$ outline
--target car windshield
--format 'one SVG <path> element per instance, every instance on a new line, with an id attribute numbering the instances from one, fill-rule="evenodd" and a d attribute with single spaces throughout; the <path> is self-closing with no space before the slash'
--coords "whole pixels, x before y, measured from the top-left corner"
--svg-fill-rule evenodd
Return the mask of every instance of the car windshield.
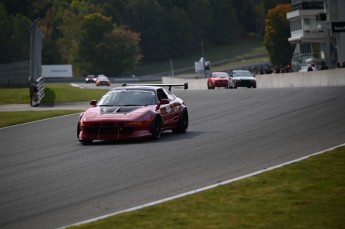
<path id="1" fill-rule="evenodd" d="M 152 105 L 156 104 L 156 99 L 155 93 L 154 91 L 138 90 L 112 90 L 103 96 L 99 102 L 99 106 L 141 106 Z"/>
<path id="2" fill-rule="evenodd" d="M 248 71 L 240 71 L 238 72 L 234 72 L 234 74 L 232 75 L 236 76 L 240 76 L 249 77 L 253 75 Z"/>
<path id="3" fill-rule="evenodd" d="M 212 78 L 229 78 L 229 75 L 226 73 L 213 73 Z"/>

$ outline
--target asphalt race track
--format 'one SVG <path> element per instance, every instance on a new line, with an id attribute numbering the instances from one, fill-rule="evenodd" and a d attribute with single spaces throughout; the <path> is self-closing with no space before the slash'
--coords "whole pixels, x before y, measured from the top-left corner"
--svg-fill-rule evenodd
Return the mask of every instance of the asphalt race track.
<path id="1" fill-rule="evenodd" d="M 230 90 L 221 89 L 204 91 L 178 90 L 174 93 L 183 98 L 189 107 L 190 124 L 187 134 L 175 135 L 168 131 L 159 141 L 97 142 L 92 145 L 82 145 L 77 141 L 76 134 L 78 114 L 0 129 L 1 144 L 0 155 L 0 228 L 56 228 L 172 196 L 247 174 L 329 148 L 345 142 L 345 87 L 325 87 L 320 88 L 250 89 L 241 88 Z"/>

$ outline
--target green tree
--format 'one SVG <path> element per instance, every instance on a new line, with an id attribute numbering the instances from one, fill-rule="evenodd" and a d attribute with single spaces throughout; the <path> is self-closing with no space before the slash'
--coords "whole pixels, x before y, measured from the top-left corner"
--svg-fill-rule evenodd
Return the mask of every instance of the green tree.
<path id="1" fill-rule="evenodd" d="M 200 50 L 200 42 L 202 41 L 206 46 L 212 43 L 211 37 L 213 36 L 212 30 L 213 32 L 214 27 L 212 19 L 212 10 L 211 4 L 209 0 L 190 0 L 186 1 L 180 1 L 181 8 L 185 10 L 189 18 L 192 27 L 189 28 L 194 40 L 193 49 L 196 50 Z"/>
<path id="2" fill-rule="evenodd" d="M 0 48 L 1 52 L 0 59 L 0 63 L 9 63 L 18 61 L 29 60 L 30 48 L 30 35 L 29 31 L 31 23 L 30 19 L 22 14 L 18 14 L 12 15 L 8 14 L 3 3 L 0 3 Z"/>
<path id="3" fill-rule="evenodd" d="M 82 28 L 84 21 L 84 17 L 90 13 L 95 10 L 93 5 L 85 1 L 73 0 L 67 7 L 63 5 L 59 5 L 57 9 L 55 14 L 60 20 L 56 22 L 58 31 L 58 37 L 56 40 L 56 46 L 60 56 L 61 56 L 61 61 L 66 64 L 67 63 L 73 65 L 73 74 L 79 76 L 85 74 L 86 69 L 89 65 L 85 59 L 80 53 L 80 49 L 82 41 Z"/>
<path id="4" fill-rule="evenodd" d="M 9 37 L 11 36 L 11 22 L 9 16 L 5 7 L 4 4 L 0 2 L 0 48 L 1 52 L 0 57 L 0 63 L 10 63 L 11 60 L 10 43 Z"/>
<path id="5" fill-rule="evenodd" d="M 80 40 L 78 52 L 78 56 L 83 63 L 85 63 L 84 70 L 85 68 L 86 73 L 102 73 L 100 72 L 96 72 L 95 65 L 99 61 L 95 55 L 98 45 L 103 41 L 105 33 L 110 33 L 113 27 L 110 17 L 106 17 L 98 13 L 92 13 L 84 16 L 80 30 L 79 29 L 80 35 Z"/>
<path id="6" fill-rule="evenodd" d="M 279 4 L 274 8 L 268 11 L 268 14 L 266 20 L 265 35 L 264 40 L 264 44 L 269 54 L 270 60 L 273 65 L 277 66 L 282 65 L 284 66 L 291 63 L 291 60 L 293 52 L 293 47 L 288 40 L 290 33 L 290 29 L 289 22 L 286 18 L 286 14 L 291 8 L 291 4 Z"/>
<path id="7" fill-rule="evenodd" d="M 157 0 L 131 0 L 128 4 L 129 24 L 130 28 L 134 31 L 140 33 L 141 39 L 140 45 L 144 56 L 147 61 L 155 61 L 160 60 L 169 56 L 169 46 L 171 39 L 170 35 L 167 30 L 168 22 L 167 17 L 170 17 L 166 14 L 167 12 L 161 6 Z"/>
<path id="8" fill-rule="evenodd" d="M 19 14 L 18 14 L 14 17 L 12 25 L 13 29 L 12 34 L 10 40 L 12 49 L 11 50 L 12 56 L 12 60 L 17 61 L 29 60 L 30 58 L 30 36 L 29 29 L 32 23 L 30 19 L 23 15 Z"/>
<path id="9" fill-rule="evenodd" d="M 195 45 L 195 41 L 192 33 L 190 32 L 192 27 L 192 23 L 189 18 L 185 10 L 175 6 L 168 10 L 167 11 L 167 20 L 166 27 L 169 39 L 168 48 L 168 52 L 164 56 L 166 59 L 185 55 L 191 53 L 193 50 L 193 46 Z M 199 43 L 199 40 L 196 42 Z"/>
<path id="10" fill-rule="evenodd" d="M 241 26 L 239 26 L 239 22 L 237 18 L 236 12 L 233 1 L 223 0 L 211 0 L 211 4 L 213 15 L 212 14 L 213 22 L 213 27 L 211 35 L 212 42 L 216 45 L 220 45 L 229 44 L 229 42 L 235 39 L 241 35 L 245 32 Z"/>
<path id="11" fill-rule="evenodd" d="M 131 70 L 135 68 L 139 63 L 141 59 L 141 55 L 139 47 L 139 43 L 140 37 L 138 33 L 134 33 L 123 28 L 115 28 L 109 33 L 104 34 L 102 41 L 95 47 L 94 60 L 92 61 L 93 67 L 96 71 L 100 73 L 104 73 L 111 76 L 118 76 L 127 73 Z"/>

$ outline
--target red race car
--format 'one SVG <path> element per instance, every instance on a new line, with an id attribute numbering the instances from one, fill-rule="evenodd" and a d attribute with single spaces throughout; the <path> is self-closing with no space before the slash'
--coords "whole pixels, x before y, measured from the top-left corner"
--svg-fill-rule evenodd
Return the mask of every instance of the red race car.
<path id="1" fill-rule="evenodd" d="M 174 133 L 186 133 L 189 121 L 187 108 L 183 100 L 171 93 L 171 87 L 176 86 L 183 86 L 187 90 L 188 84 L 181 85 L 173 84 L 137 85 L 125 85 L 118 87 L 112 89 L 103 96 L 99 101 L 93 100 L 89 103 L 93 106 L 80 114 L 77 130 L 78 140 L 82 143 L 92 143 L 93 140 L 117 140 L 148 137 L 154 139 L 159 139 L 163 131 L 170 130 Z M 169 90 L 164 87 L 169 86 Z"/>
<path id="2" fill-rule="evenodd" d="M 228 73 L 224 72 L 213 72 L 209 77 L 207 83 L 208 90 L 209 89 L 215 89 L 215 87 L 222 87 L 229 88 L 229 79 L 230 77 Z"/>

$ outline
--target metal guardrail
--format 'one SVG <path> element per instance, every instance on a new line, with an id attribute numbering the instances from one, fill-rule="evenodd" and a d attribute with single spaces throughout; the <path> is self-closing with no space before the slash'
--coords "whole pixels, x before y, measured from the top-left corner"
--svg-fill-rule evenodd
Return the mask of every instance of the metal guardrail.
<path id="1" fill-rule="evenodd" d="M 44 79 L 45 78 L 41 77 L 31 82 L 30 87 L 30 100 L 31 106 L 38 106 L 45 95 Z"/>

